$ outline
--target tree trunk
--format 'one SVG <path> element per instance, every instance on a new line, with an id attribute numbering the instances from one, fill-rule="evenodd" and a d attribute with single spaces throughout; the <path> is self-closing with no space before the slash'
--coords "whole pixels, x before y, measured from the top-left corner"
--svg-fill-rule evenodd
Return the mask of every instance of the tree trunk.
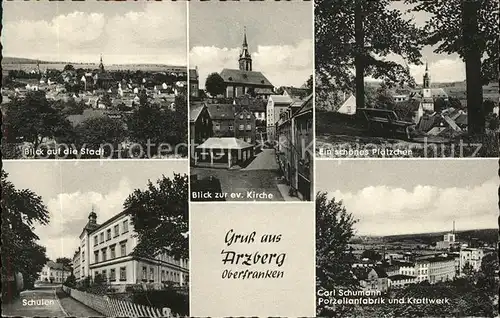
<path id="1" fill-rule="evenodd" d="M 363 108 L 365 107 L 365 103 L 364 74 L 364 49 L 365 51 L 364 42 L 363 17 L 363 8 L 362 4 L 363 0 L 355 0 L 355 46 L 356 52 L 355 59 L 356 79 L 355 77 L 356 93 L 356 109 Z"/>
<path id="2" fill-rule="evenodd" d="M 478 0 L 462 0 L 462 26 L 465 55 L 466 73 L 467 106 L 468 118 L 468 131 L 470 135 L 483 134 L 485 130 L 485 115 L 483 109 L 482 78 L 481 75 L 481 53 L 477 44 L 478 28 L 478 18 L 480 3 Z"/>

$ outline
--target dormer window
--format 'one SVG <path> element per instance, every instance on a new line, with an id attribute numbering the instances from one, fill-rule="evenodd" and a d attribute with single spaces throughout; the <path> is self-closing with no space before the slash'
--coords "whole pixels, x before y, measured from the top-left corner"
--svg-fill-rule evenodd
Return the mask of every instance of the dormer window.
<path id="1" fill-rule="evenodd" d="M 264 84 L 264 80 L 261 80 L 261 83 Z"/>
<path id="2" fill-rule="evenodd" d="M 232 77 L 229 77 L 228 80 L 231 81 L 233 80 Z"/>

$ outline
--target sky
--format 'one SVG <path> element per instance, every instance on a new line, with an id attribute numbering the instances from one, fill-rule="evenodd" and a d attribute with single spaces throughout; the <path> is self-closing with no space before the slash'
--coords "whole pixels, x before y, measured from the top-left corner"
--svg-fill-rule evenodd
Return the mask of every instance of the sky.
<path id="1" fill-rule="evenodd" d="M 316 176 L 316 191 L 327 192 L 329 198 L 343 201 L 346 210 L 360 221 L 354 226 L 358 235 L 390 235 L 447 231 L 451 229 L 455 220 L 457 231 L 473 229 L 496 228 L 498 215 L 498 160 L 488 159 L 430 160 L 366 160 L 318 160 L 315 169 L 322 172 Z"/>
<path id="2" fill-rule="evenodd" d="M 160 2 L 154 1 L 143 2 L 129 1 L 80 1 L 3 1 L 3 28 L 2 32 L 3 56 L 20 57 L 51 61 L 84 62 L 98 63 L 102 52 L 105 64 L 150 63 L 176 65 L 187 65 L 187 2 L 164 1 Z"/>
<path id="3" fill-rule="evenodd" d="M 200 78 L 200 87 L 204 87 L 206 78 L 210 73 L 219 72 L 224 68 L 238 69 L 238 59 L 243 40 L 244 28 L 246 26 L 248 43 L 253 62 L 253 70 L 262 72 L 275 87 L 286 86 L 302 86 L 313 73 L 313 1 L 293 1 L 235 1 L 191 1 L 189 8 L 189 64 L 190 68 L 198 67 Z"/>
<path id="4" fill-rule="evenodd" d="M 425 46 L 421 52 L 423 65 L 409 65 L 411 75 L 414 77 L 417 84 L 422 84 L 425 71 L 425 62 L 428 62 L 429 66 L 429 74 L 432 82 L 437 83 L 464 81 L 465 79 L 465 64 L 457 54 L 437 54 L 432 51 L 438 46 Z M 397 9 L 404 13 L 403 16 L 406 19 L 412 19 L 417 27 L 423 27 L 432 15 L 426 12 L 413 12 L 407 13 L 406 11 L 414 6 L 405 4 L 404 1 L 393 1 L 391 5 L 391 9 Z M 399 62 L 403 65 L 405 65 L 404 61 L 399 57 L 391 54 L 388 59 Z"/>
<path id="5" fill-rule="evenodd" d="M 154 183 L 164 175 L 168 177 L 173 177 L 173 173 L 187 174 L 187 163 L 181 160 L 115 161 L 57 161 L 33 160 L 29 161 L 3 161 L 3 169 L 9 174 L 8 179 L 18 189 L 29 189 L 41 197 L 50 214 L 50 222 L 47 226 L 35 225 L 35 232 L 40 238 L 39 244 L 47 248 L 47 256 L 54 261 L 59 257 L 65 257 L 72 258 L 74 252 L 79 244 L 79 236 L 88 219 L 89 214 L 94 206 L 98 223 L 102 223 L 122 211 L 124 200 L 136 189 L 145 189 L 149 179 Z"/>

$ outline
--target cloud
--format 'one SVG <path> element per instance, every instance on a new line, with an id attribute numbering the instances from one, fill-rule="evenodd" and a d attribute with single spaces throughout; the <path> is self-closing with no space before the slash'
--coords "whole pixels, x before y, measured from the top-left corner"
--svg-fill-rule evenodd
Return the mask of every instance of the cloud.
<path id="1" fill-rule="evenodd" d="M 313 42 L 309 39 L 305 39 L 294 45 L 289 45 L 257 46 L 256 52 L 252 52 L 253 66 L 253 70 L 262 72 L 276 87 L 283 86 L 302 86 L 313 72 Z M 240 48 L 223 48 L 212 46 L 196 46 L 191 49 L 189 57 L 189 63 L 192 68 L 197 66 L 200 74 L 200 87 L 204 87 L 206 77 L 211 73 L 215 72 L 219 72 L 224 68 L 230 68 L 234 69 L 238 67 L 238 59 Z"/>
<path id="2" fill-rule="evenodd" d="M 463 61 L 458 57 L 454 58 L 442 58 L 436 61 L 429 63 L 429 70 L 431 82 L 437 83 L 452 82 L 461 81 L 465 80 L 465 65 Z M 410 65 L 410 72 L 414 77 L 417 83 L 422 83 L 425 70 L 425 65 Z"/>
<path id="3" fill-rule="evenodd" d="M 56 16 L 49 21 L 41 20 L 26 20 L 7 23 L 4 27 L 2 38 L 4 49 L 4 55 L 39 59 L 81 62 L 96 62 L 100 53 L 108 56 L 109 63 L 150 63 L 187 64 L 186 49 L 187 40 L 186 15 L 186 3 L 148 3 L 141 7 L 143 11 L 129 11 L 121 15 L 108 16 L 101 13 L 75 11 L 69 14 Z"/>
<path id="4" fill-rule="evenodd" d="M 348 212 L 352 213 L 353 217 L 359 220 L 355 227 L 359 234 L 386 235 L 449 230 L 454 219 L 458 229 L 483 228 L 491 227 L 496 218 L 496 202 L 492 199 L 498 188 L 498 182 L 493 179 L 475 187 L 453 188 L 440 188 L 432 186 L 425 186 L 419 185 L 410 190 L 383 186 L 371 186 L 354 193 L 350 192 L 345 193 L 339 190 L 331 192 L 329 196 L 342 201 Z"/>
<path id="5" fill-rule="evenodd" d="M 87 192 L 59 193 L 55 198 L 48 200 L 47 206 L 50 216 L 50 221 L 49 225 L 43 227 L 37 228 L 36 232 L 40 238 L 40 244 L 47 247 L 47 256 L 54 260 L 59 257 L 72 257 L 74 252 L 79 244 L 79 236 L 86 223 L 93 204 L 98 217 L 97 222 L 102 223 L 122 211 L 124 201 L 128 196 L 134 190 L 127 179 L 122 179 L 117 187 L 107 193 Z"/>

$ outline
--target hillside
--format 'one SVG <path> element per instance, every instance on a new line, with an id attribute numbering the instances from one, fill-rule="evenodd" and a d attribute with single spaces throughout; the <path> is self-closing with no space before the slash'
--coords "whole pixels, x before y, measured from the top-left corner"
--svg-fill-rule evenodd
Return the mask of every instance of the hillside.
<path id="1" fill-rule="evenodd" d="M 440 240 L 442 240 L 442 236 L 449 231 L 444 232 L 424 233 L 385 236 L 384 239 L 388 242 L 405 242 L 412 241 L 430 244 L 431 243 Z M 498 241 L 498 229 L 478 229 L 474 230 L 456 231 L 457 239 L 461 241 L 468 241 L 473 238 L 477 238 L 481 241 L 488 243 L 494 243 Z"/>

